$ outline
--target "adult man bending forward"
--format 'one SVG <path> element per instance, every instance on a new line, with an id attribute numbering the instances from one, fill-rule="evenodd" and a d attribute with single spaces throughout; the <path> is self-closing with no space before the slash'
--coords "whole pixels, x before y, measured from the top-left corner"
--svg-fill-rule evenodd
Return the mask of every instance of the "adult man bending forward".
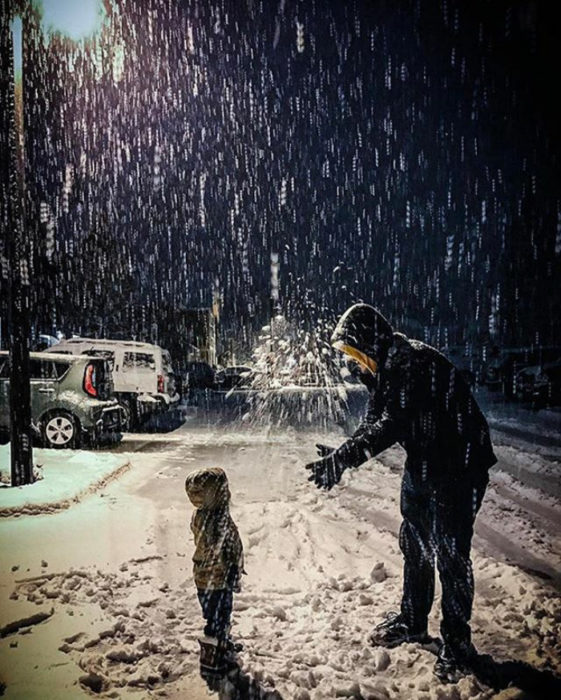
<path id="1" fill-rule="evenodd" d="M 373 630 L 371 641 L 375 644 L 393 647 L 405 642 L 428 642 L 427 622 L 434 596 L 434 559 L 436 554 L 442 589 L 441 647 L 434 671 L 443 681 L 454 681 L 469 671 L 476 654 L 471 642 L 470 622 L 474 589 L 470 550 L 474 521 L 488 482 L 488 470 L 497 461 L 492 449 L 488 426 L 466 382 L 454 366 L 434 348 L 395 332 L 381 313 L 368 304 L 355 304 L 341 317 L 332 337 L 333 346 L 351 357 L 359 365 L 362 379 L 369 389 L 370 397 L 367 412 L 357 431 L 335 451 L 318 445 L 322 458 L 306 466 L 312 473 L 310 478 L 318 487 L 329 489 L 338 483 L 345 469 L 358 466 L 395 443 L 401 443 L 407 454 L 401 490 L 401 511 L 403 519 L 398 540 L 405 560 L 401 612 L 387 615 L 387 619 Z"/>

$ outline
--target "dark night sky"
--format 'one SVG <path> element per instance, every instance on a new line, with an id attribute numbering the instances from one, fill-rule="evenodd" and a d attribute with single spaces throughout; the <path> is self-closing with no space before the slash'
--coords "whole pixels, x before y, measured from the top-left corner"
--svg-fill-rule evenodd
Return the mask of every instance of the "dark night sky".
<path id="1" fill-rule="evenodd" d="M 35 228 L 35 276 L 42 291 L 37 306 L 37 328 L 113 332 L 125 329 L 147 338 L 169 305 L 209 305 L 215 278 L 224 300 L 223 325 L 233 329 L 259 327 L 269 312 L 269 253 L 280 252 L 281 304 L 286 314 L 302 322 L 335 315 L 358 299 L 377 304 L 396 325 L 439 345 L 464 339 L 514 344 L 560 342 L 559 113 L 555 106 L 557 40 L 553 13 L 545 2 L 438 2 L 423 0 L 397 2 L 257 1 L 190 2 L 118 0 L 98 44 L 78 52 L 68 44 L 52 40 L 47 51 L 34 45 L 27 71 L 30 222 L 37 220 L 41 201 L 54 226 L 55 253 L 48 261 L 45 255 L 46 222 Z"/>

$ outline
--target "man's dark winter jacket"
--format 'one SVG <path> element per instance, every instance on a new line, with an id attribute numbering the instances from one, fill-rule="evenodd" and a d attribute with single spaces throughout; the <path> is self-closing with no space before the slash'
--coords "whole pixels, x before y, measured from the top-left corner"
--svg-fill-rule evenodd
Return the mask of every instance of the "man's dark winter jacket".
<path id="1" fill-rule="evenodd" d="M 373 377 L 367 412 L 358 430 L 334 454 L 342 467 L 355 467 L 397 442 L 407 451 L 407 468 L 429 481 L 435 482 L 469 475 L 472 479 L 484 478 L 489 468 L 497 461 L 492 449 L 488 425 L 463 377 L 443 355 L 433 348 L 419 341 L 409 339 L 400 333 L 393 333 L 390 325 L 378 311 L 366 305 L 356 305 L 349 318 L 343 317 L 334 335 L 333 342 L 348 344 L 375 359 L 379 369 Z M 357 324 L 357 316 L 364 315 Z M 376 327 L 372 327 L 373 313 Z"/>

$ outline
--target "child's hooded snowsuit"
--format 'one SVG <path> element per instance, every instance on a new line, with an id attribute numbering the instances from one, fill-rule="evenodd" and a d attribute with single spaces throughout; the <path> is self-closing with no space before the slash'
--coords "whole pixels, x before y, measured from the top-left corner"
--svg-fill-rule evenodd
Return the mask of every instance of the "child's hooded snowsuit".
<path id="1" fill-rule="evenodd" d="M 193 573 L 197 589 L 206 591 L 237 588 L 243 568 L 243 547 L 238 530 L 230 515 L 229 508 L 230 494 L 226 474 L 221 468 L 207 468 L 193 472 L 187 476 L 185 486 L 188 497 L 196 508 L 192 516 L 191 527 L 195 541 L 194 566 Z"/>

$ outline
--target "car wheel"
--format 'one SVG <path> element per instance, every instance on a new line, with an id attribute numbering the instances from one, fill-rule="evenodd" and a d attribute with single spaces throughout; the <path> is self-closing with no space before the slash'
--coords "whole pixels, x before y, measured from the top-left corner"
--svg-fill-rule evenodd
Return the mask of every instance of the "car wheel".
<path id="1" fill-rule="evenodd" d="M 63 411 L 56 411 L 47 415 L 43 421 L 42 429 L 43 443 L 45 447 L 57 449 L 61 449 L 68 448 L 72 449 L 77 447 L 79 442 L 79 424 L 77 419 L 70 413 Z"/>
<path id="2" fill-rule="evenodd" d="M 121 398 L 118 403 L 122 408 L 124 412 L 122 421 L 121 432 L 133 432 L 137 430 L 141 422 L 137 405 L 135 399 Z"/>
<path id="3" fill-rule="evenodd" d="M 121 432 L 130 432 L 132 427 L 132 415 L 131 406 L 129 402 L 125 400 L 119 402 L 119 406 L 122 408 L 121 428 Z"/>

